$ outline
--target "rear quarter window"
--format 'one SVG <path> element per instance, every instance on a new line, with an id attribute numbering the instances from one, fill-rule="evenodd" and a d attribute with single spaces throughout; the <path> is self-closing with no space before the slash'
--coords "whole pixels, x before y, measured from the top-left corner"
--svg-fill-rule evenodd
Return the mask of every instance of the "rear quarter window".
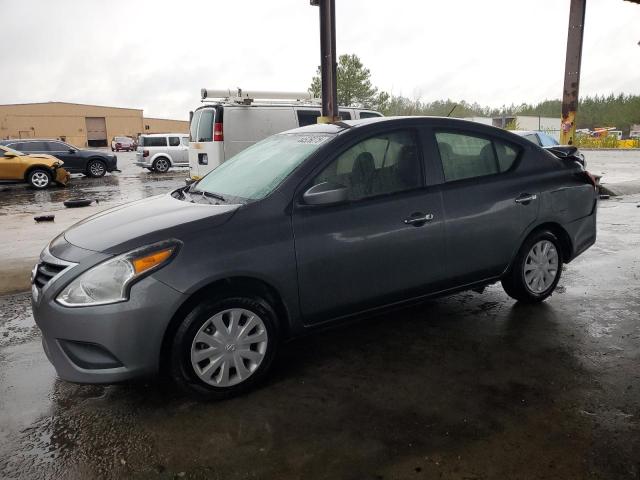
<path id="1" fill-rule="evenodd" d="M 167 145 L 167 138 L 165 137 L 142 137 L 141 140 L 141 145 L 145 147 L 166 147 Z"/>

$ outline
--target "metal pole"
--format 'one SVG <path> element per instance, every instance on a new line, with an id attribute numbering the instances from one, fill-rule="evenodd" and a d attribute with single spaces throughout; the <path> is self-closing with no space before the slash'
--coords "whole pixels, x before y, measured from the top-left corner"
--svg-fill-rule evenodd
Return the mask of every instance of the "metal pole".
<path id="1" fill-rule="evenodd" d="M 321 62 L 322 108 L 322 116 L 318 118 L 318 123 L 329 123 L 341 120 L 338 115 L 337 94 L 337 72 L 336 49 L 335 6 L 335 0 L 311 0 L 311 5 L 319 6 L 320 32 Z"/>
<path id="2" fill-rule="evenodd" d="M 579 89 L 582 49 L 586 4 L 586 0 L 571 0 L 570 9 L 566 56 L 564 84 L 562 106 L 562 116 L 561 120 L 560 143 L 570 145 L 574 143 L 576 126 L 576 114 L 578 106 L 579 96 Z"/>

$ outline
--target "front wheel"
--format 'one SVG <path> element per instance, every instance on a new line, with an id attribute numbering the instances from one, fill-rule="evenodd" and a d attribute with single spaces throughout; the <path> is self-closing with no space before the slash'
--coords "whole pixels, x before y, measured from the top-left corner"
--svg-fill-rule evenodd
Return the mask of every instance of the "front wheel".
<path id="1" fill-rule="evenodd" d="M 541 230 L 530 236 L 521 247 L 512 265 L 502 280 L 502 286 L 507 294 L 518 301 L 526 303 L 536 303 L 544 300 L 553 293 L 560 279 L 563 262 L 561 245 L 556 236 L 550 230 Z"/>
<path id="2" fill-rule="evenodd" d="M 32 170 L 29 174 L 28 181 L 31 186 L 36 189 L 45 189 L 51 184 L 52 180 L 52 176 L 46 169 L 37 168 Z"/>
<path id="3" fill-rule="evenodd" d="M 100 160 L 91 160 L 87 165 L 87 172 L 88 176 L 96 178 L 104 176 L 106 172 L 106 165 Z"/>
<path id="4" fill-rule="evenodd" d="M 279 338 L 276 316 L 273 309 L 264 299 L 254 297 L 230 296 L 218 300 L 206 301 L 199 305 L 186 316 L 176 333 L 173 341 L 171 355 L 171 377 L 182 389 L 203 399 L 217 400 L 234 396 L 254 388 L 269 372 L 276 354 Z"/>

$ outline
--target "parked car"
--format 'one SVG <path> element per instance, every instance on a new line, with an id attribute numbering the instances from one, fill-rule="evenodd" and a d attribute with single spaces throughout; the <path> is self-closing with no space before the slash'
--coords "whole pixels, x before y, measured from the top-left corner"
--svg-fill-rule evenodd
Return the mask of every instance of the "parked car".
<path id="1" fill-rule="evenodd" d="M 14 139 L 0 141 L 0 145 L 6 146 L 14 150 L 29 154 L 49 154 L 54 156 L 64 162 L 65 168 L 69 173 L 81 173 L 91 177 L 100 177 L 104 176 L 106 172 L 118 171 L 117 166 L 117 159 L 116 155 L 96 150 L 79 149 L 69 144 L 59 140 L 37 139 Z"/>
<path id="2" fill-rule="evenodd" d="M 560 145 L 558 141 L 547 133 L 539 131 L 534 131 L 514 130 L 513 133 L 529 140 L 535 144 L 548 150 L 555 155 L 560 157 L 567 158 L 569 156 L 575 161 L 586 167 L 586 160 L 584 154 L 578 150 L 576 146 L 566 146 Z"/>
<path id="3" fill-rule="evenodd" d="M 189 156 L 190 178 L 195 179 L 201 178 L 229 158 L 257 142 L 273 134 L 299 127 L 316 124 L 322 108 L 316 103 L 297 102 L 294 98 L 289 99 L 289 103 L 270 104 L 253 99 L 249 103 L 246 98 L 213 100 L 207 96 L 207 90 L 203 89 L 202 94 L 203 101 L 212 102 L 195 110 L 190 125 L 190 141 Z M 361 108 L 339 107 L 339 114 L 343 120 L 373 118 L 383 116 L 378 112 Z"/>
<path id="4" fill-rule="evenodd" d="M 270 370 L 280 342 L 331 322 L 431 297 L 485 286 L 500 281 L 508 295 L 524 303 L 542 302 L 554 292 L 564 266 L 595 242 L 597 199 L 594 179 L 574 162 L 565 162 L 528 141 L 501 129 L 455 119 L 427 117 L 373 119 L 309 126 L 274 135 L 247 148 L 192 185 L 103 212 L 64 231 L 42 253 L 33 275 L 33 315 L 42 332 L 46 353 L 62 379 L 84 383 L 110 383 L 166 370 L 178 385 L 205 398 L 223 398 L 254 387 Z"/>
<path id="5" fill-rule="evenodd" d="M 116 152 L 123 151 L 134 151 L 136 148 L 136 143 L 134 139 L 130 137 L 122 136 L 117 137 L 113 137 L 111 144 L 111 150 Z"/>
<path id="6" fill-rule="evenodd" d="M 55 182 L 61 185 L 66 185 L 70 176 L 68 172 L 62 167 L 63 162 L 56 158 L 50 155 L 28 155 L 4 146 L 0 146 L 0 180 L 16 181 L 29 183 L 33 188 L 42 189 L 49 187 Z"/>
<path id="7" fill-rule="evenodd" d="M 187 134 L 169 133 L 171 134 L 156 134 L 140 135 L 139 142 L 136 153 L 136 165 L 160 173 L 166 173 L 172 167 L 184 167 L 188 166 L 188 152 L 189 138 Z"/>
<path id="8" fill-rule="evenodd" d="M 553 137 L 545 132 L 539 131 L 515 130 L 511 132 L 529 140 L 539 146 L 546 147 L 559 145 L 559 142 Z"/>

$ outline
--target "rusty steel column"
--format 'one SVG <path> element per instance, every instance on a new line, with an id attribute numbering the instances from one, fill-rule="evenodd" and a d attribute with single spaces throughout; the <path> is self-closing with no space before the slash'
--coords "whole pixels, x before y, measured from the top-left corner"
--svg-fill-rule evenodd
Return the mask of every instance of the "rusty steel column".
<path id="1" fill-rule="evenodd" d="M 576 120 L 579 98 L 579 89 L 582 51 L 586 5 L 586 0 L 571 0 L 570 9 L 566 55 L 564 85 L 562 103 L 562 112 L 560 138 L 560 143 L 567 145 L 573 144 L 575 140 Z"/>
<path id="2" fill-rule="evenodd" d="M 321 65 L 322 116 L 318 118 L 318 123 L 329 123 L 341 120 L 338 115 L 337 94 L 337 70 L 336 47 L 335 8 L 335 0 L 311 0 L 311 5 L 319 7 L 320 31 Z"/>

